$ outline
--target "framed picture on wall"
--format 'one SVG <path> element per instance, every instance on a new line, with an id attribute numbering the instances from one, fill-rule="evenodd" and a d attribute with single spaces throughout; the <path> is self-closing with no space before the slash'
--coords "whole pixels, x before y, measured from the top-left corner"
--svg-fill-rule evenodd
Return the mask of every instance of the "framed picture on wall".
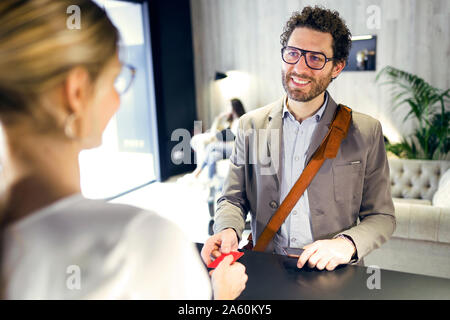
<path id="1" fill-rule="evenodd" d="M 365 35 L 363 36 L 356 36 L 352 37 L 352 47 L 349 56 L 348 62 L 346 66 L 343 71 L 376 71 L 376 35 Z"/>

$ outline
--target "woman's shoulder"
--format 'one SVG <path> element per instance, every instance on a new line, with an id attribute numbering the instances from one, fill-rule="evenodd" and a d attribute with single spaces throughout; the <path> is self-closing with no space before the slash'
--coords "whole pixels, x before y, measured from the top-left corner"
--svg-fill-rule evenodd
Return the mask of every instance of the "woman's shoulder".
<path id="1" fill-rule="evenodd" d="M 116 203 L 112 203 L 100 200 L 94 200 L 86 199 L 78 208 L 74 208 L 73 213 L 79 219 L 85 219 L 87 223 L 93 224 L 95 226 L 107 223 L 109 228 L 127 229 L 132 229 L 138 231 L 135 229 L 143 229 L 148 232 L 150 227 L 153 234 L 157 234 L 161 232 L 174 232 L 178 231 L 178 227 L 172 222 L 163 217 L 156 212 L 131 205 Z"/>
<path id="2" fill-rule="evenodd" d="M 30 237 L 37 236 L 43 241 L 47 241 L 51 242 L 56 241 L 59 243 L 66 241 L 70 242 L 73 237 L 80 236 L 100 239 L 99 238 L 119 239 L 130 226 L 135 227 L 140 223 L 151 224 L 156 228 L 174 228 L 169 222 L 154 212 L 130 205 L 113 203 L 102 200 L 89 199 L 79 195 L 75 195 L 61 200 L 49 206 L 37 211 L 29 216 L 13 225 L 11 230 Z"/>
<path id="3" fill-rule="evenodd" d="M 145 297 L 159 297 L 168 278 L 175 278 L 171 258 L 179 256 L 187 252 L 192 252 L 189 241 L 176 225 L 156 213 L 130 205 L 111 203 L 105 201 L 87 199 L 81 196 L 72 196 L 40 210 L 8 229 L 7 251 L 5 269 L 11 270 L 8 293 L 11 297 L 30 298 L 48 298 L 109 297 L 114 290 L 106 290 L 109 286 L 118 287 L 124 272 L 132 272 L 134 280 L 120 290 L 120 295 L 127 295 L 135 291 Z M 68 291 L 66 283 L 69 276 L 65 271 L 75 265 L 82 275 L 82 290 Z M 179 285 L 170 285 L 171 288 L 181 286 L 186 280 L 177 278 Z M 30 271 L 30 265 L 35 269 L 34 273 Z M 207 297 L 207 285 L 203 293 Z M 194 262 L 198 267 L 201 263 Z M 160 278 L 165 281 L 156 281 Z"/>

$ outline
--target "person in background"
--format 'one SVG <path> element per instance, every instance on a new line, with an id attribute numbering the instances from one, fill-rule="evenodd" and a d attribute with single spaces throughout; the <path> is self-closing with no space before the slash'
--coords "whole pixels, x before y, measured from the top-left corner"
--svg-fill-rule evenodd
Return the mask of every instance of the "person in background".
<path id="1" fill-rule="evenodd" d="M 81 195 L 78 156 L 81 150 L 98 146 L 107 123 L 119 107 L 121 94 L 130 87 L 136 69 L 118 60 L 119 33 L 102 9 L 89 0 L 31 0 L 27 1 L 3 0 L 0 4 L 0 116 L 2 132 L 2 184 L 0 216 L 1 248 L 1 297 L 8 299 L 208 299 L 234 299 L 243 291 L 247 280 L 244 266 L 239 263 L 231 264 L 231 257 L 227 257 L 214 271 L 210 279 L 196 249 L 179 228 L 156 214 L 136 207 L 86 199 Z M 82 29 L 69 30 L 66 26 L 67 8 L 72 5 L 79 6 L 82 17 Z"/>
<path id="2" fill-rule="evenodd" d="M 213 179 L 216 173 L 216 163 L 220 160 L 229 158 L 233 148 L 239 120 L 240 117 L 245 114 L 245 109 L 241 100 L 234 98 L 230 100 L 230 110 L 222 113 L 216 117 L 209 131 L 205 133 L 194 135 L 191 141 L 191 145 L 196 152 L 198 165 L 196 169 L 192 174 L 193 178 L 198 178 L 204 168 L 208 166 L 208 186 L 210 189 L 210 197 L 215 191 L 215 184 L 213 183 Z"/>

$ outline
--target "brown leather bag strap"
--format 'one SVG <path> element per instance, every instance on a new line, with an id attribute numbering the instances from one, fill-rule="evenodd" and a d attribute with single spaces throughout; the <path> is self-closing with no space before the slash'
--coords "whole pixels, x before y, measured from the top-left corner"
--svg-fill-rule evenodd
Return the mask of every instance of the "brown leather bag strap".
<path id="1" fill-rule="evenodd" d="M 326 136 L 310 161 L 276 212 L 272 217 L 266 226 L 253 249 L 255 251 L 264 251 L 291 211 L 301 196 L 309 185 L 320 168 L 326 159 L 336 157 L 342 140 L 346 137 L 352 117 L 350 108 L 340 104 L 336 113 L 336 115 Z"/>

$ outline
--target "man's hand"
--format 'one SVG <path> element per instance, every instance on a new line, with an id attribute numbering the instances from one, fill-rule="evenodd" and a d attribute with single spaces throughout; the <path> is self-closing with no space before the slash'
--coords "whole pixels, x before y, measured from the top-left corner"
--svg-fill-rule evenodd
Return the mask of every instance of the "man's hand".
<path id="1" fill-rule="evenodd" d="M 322 270 L 325 268 L 329 271 L 334 270 L 339 265 L 348 263 L 357 249 L 347 240 L 340 238 L 329 240 L 319 240 L 302 248 L 305 249 L 299 258 L 297 265 L 298 268 L 302 268 L 307 261 L 309 267 L 312 268 L 316 267 L 317 269 Z"/>
<path id="2" fill-rule="evenodd" d="M 223 253 L 224 254 L 230 253 L 232 251 L 238 251 L 238 238 L 236 233 L 233 229 L 229 228 L 222 231 L 214 235 L 207 240 L 204 245 L 201 252 L 201 256 L 206 265 L 212 262 L 212 258 L 214 259 L 218 257 Z"/>

